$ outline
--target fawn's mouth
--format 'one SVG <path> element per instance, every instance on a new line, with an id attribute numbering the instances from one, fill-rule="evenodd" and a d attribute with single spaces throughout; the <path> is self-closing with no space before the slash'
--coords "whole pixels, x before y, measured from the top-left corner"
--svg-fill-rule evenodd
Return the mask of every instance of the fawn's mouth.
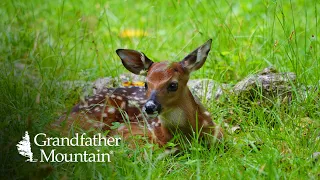
<path id="1" fill-rule="evenodd" d="M 155 118 L 158 117 L 159 113 L 156 112 L 153 114 L 144 113 L 148 116 L 147 117 L 151 118 Z"/>
<path id="2" fill-rule="evenodd" d="M 154 118 L 158 117 L 160 113 L 157 111 L 155 111 L 151 113 L 146 112 L 146 108 L 144 107 L 143 106 L 142 110 L 145 115 L 150 118 Z"/>

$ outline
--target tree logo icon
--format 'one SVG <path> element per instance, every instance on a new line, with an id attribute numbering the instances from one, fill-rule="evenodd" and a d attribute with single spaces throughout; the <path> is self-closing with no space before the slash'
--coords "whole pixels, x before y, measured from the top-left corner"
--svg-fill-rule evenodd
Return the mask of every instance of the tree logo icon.
<path id="1" fill-rule="evenodd" d="M 23 136 L 21 141 L 19 141 L 17 145 L 17 149 L 20 155 L 21 155 L 28 158 L 26 161 L 27 162 L 37 162 L 37 159 L 33 159 L 33 154 L 31 150 L 30 137 L 28 133 L 28 131 L 26 131 L 24 136 Z"/>

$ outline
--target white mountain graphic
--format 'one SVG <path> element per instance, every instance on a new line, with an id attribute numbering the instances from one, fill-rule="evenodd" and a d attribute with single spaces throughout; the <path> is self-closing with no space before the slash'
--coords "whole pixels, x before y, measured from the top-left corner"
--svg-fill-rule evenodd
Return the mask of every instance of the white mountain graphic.
<path id="1" fill-rule="evenodd" d="M 28 131 L 26 131 L 25 134 L 25 136 L 23 136 L 21 141 L 19 141 L 18 145 L 17 143 L 17 147 L 19 154 L 28 158 L 26 161 L 31 162 L 36 162 L 36 159 L 33 159 L 33 154 L 31 150 L 30 137 L 28 133 Z"/>

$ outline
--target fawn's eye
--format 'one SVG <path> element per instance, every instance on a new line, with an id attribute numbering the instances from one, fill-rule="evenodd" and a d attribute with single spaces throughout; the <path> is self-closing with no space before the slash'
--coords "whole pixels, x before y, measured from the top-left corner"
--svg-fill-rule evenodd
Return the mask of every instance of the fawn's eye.
<path id="1" fill-rule="evenodd" d="M 172 92 L 177 91 L 178 87 L 178 83 L 176 82 L 171 82 L 168 87 L 167 90 Z"/>
<path id="2" fill-rule="evenodd" d="M 144 84 L 146 91 L 148 88 L 147 82 L 146 81 Z"/>

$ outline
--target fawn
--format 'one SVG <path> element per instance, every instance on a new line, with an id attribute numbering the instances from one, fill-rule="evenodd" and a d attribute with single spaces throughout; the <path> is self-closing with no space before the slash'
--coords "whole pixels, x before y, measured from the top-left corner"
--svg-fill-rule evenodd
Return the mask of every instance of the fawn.
<path id="1" fill-rule="evenodd" d="M 134 135 L 146 136 L 149 140 L 162 146 L 172 139 L 174 133 L 178 131 L 187 137 L 191 137 L 194 131 L 199 132 L 200 137 L 209 136 L 219 140 L 223 137 L 223 133 L 220 127 L 213 122 L 208 111 L 203 106 L 198 99 L 192 95 L 187 85 L 189 79 L 190 73 L 202 67 L 211 48 L 211 38 L 206 43 L 196 49 L 179 62 L 154 62 L 147 57 L 144 53 L 128 49 L 118 49 L 116 52 L 120 58 L 124 67 L 131 72 L 138 75 L 146 75 L 146 80 L 145 87 L 106 88 L 92 97 L 88 97 L 83 100 L 72 109 L 70 115 L 61 117 L 59 121 L 53 124 L 61 129 L 61 122 L 66 122 L 63 130 L 67 130 L 74 125 L 79 125 L 82 129 L 87 130 L 91 128 L 103 130 L 111 130 L 110 134 L 120 134 L 126 139 Z M 125 122 L 123 126 L 112 130 L 110 127 L 113 122 Z"/>

